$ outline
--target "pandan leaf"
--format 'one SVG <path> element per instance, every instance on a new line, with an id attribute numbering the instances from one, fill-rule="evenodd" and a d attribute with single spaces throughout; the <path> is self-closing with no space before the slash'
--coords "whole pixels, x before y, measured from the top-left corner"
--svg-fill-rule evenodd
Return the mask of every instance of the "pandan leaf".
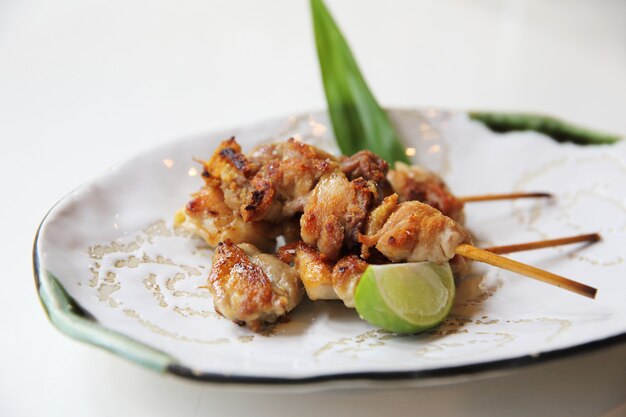
<path id="1" fill-rule="evenodd" d="M 367 149 L 377 154 L 390 163 L 397 161 L 409 163 L 405 150 L 395 131 L 387 114 L 379 105 L 366 83 L 352 54 L 349 46 L 322 0 L 311 0 L 311 4 L 316 43 L 328 108 L 337 142 L 343 154 L 350 155 L 360 150 Z"/>

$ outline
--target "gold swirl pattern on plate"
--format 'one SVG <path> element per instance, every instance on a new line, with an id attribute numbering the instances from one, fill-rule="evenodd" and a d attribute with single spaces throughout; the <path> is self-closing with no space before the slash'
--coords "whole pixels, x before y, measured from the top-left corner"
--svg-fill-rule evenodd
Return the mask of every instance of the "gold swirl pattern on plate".
<path id="1" fill-rule="evenodd" d="M 219 345 L 234 342 L 250 344 L 258 340 L 267 340 L 266 336 L 281 337 L 291 334 L 305 334 L 315 320 L 298 317 L 314 314 L 305 307 L 296 309 L 291 323 L 280 323 L 260 339 L 256 338 L 246 329 L 233 338 L 221 337 L 210 339 L 186 335 L 157 323 L 145 305 L 138 307 L 127 306 L 128 301 L 117 296 L 125 285 L 135 284 L 135 290 L 142 289 L 146 295 L 142 300 L 152 299 L 151 308 L 157 308 L 181 319 L 206 320 L 223 320 L 227 326 L 234 326 L 213 311 L 210 293 L 202 287 L 208 271 L 209 250 L 203 243 L 168 227 L 163 220 L 151 225 L 128 243 L 113 242 L 107 245 L 95 245 L 87 251 L 93 261 L 87 283 L 94 290 L 99 301 L 120 312 L 154 334 L 181 342 L 209 345 Z M 404 335 L 376 329 L 327 341 L 313 351 L 312 356 L 319 361 L 327 355 L 341 355 L 356 360 L 368 358 L 371 352 L 389 348 L 400 349 L 412 357 L 436 361 L 440 360 L 445 349 L 447 357 L 477 356 L 516 340 L 511 328 L 528 325 L 541 326 L 547 333 L 546 342 L 551 342 L 569 329 L 571 324 L 558 318 L 540 317 L 514 321 L 491 317 L 483 313 L 485 303 L 502 287 L 502 277 L 493 270 L 486 272 L 475 270 L 458 284 L 455 305 L 451 314 L 439 327 L 419 335 Z M 183 261 L 176 259 L 184 253 L 168 252 L 167 256 L 158 252 L 173 242 L 193 243 L 193 249 Z M 353 319 L 348 311 L 333 305 L 329 318 L 336 314 L 339 319 Z"/>
<path id="2" fill-rule="evenodd" d="M 515 189 L 519 191 L 542 188 L 543 184 L 551 184 L 555 189 L 556 201 L 549 206 L 542 202 L 534 202 L 529 211 L 527 203 L 514 203 L 513 216 L 541 239 L 546 239 L 561 235 L 568 235 L 592 232 L 599 232 L 606 244 L 602 242 L 586 249 L 573 252 L 567 247 L 551 249 L 570 258 L 597 266 L 609 267 L 623 264 L 625 255 L 618 249 L 626 246 L 626 165 L 620 158 L 607 154 L 584 157 L 555 159 L 520 177 L 515 183 Z M 602 178 L 592 174 L 600 170 L 606 174 Z M 563 178 L 571 179 L 564 184 Z"/>
<path id="3" fill-rule="evenodd" d="M 230 342 L 226 337 L 210 340 L 186 336 L 172 330 L 168 330 L 146 318 L 134 308 L 120 308 L 128 303 L 116 296 L 124 286 L 141 282 L 141 286 L 158 307 L 185 319 L 216 319 L 220 317 L 213 311 L 208 290 L 200 288 L 205 282 L 203 276 L 207 274 L 207 268 L 210 263 L 210 253 L 202 242 L 194 240 L 183 231 L 169 228 L 163 220 L 149 226 L 128 243 L 114 242 L 92 246 L 86 251 L 94 263 L 90 266 L 88 285 L 96 291 L 98 301 L 106 303 L 113 309 L 121 309 L 124 315 L 137 321 L 140 325 L 156 334 L 179 341 L 206 344 L 220 344 Z M 159 250 L 158 245 L 163 239 L 183 239 L 187 242 L 194 241 L 196 258 L 207 263 L 192 265 L 175 261 L 168 256 L 151 253 Z M 189 301 L 195 299 L 201 300 L 206 307 L 201 309 Z M 251 339 L 240 339 L 240 343 L 248 343 Z M 205 256 L 198 256 L 201 252 Z"/>

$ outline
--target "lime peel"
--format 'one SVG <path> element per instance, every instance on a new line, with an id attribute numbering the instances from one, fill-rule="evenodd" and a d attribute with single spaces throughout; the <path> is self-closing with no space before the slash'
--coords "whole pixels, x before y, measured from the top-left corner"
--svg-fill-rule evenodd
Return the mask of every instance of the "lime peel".
<path id="1" fill-rule="evenodd" d="M 449 313 L 453 304 L 455 292 L 454 279 L 449 264 L 445 263 L 440 265 L 432 262 L 410 263 L 382 265 L 370 265 L 361 278 L 355 292 L 355 307 L 360 316 L 371 324 L 393 332 L 402 333 L 417 333 L 431 328 L 441 323 Z"/>

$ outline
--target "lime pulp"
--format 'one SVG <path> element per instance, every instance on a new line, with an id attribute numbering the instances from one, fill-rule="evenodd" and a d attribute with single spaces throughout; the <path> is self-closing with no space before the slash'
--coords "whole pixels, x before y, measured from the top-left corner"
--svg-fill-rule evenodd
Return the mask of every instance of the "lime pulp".
<path id="1" fill-rule="evenodd" d="M 361 278 L 355 292 L 355 307 L 360 316 L 371 324 L 387 330 L 399 333 L 417 333 L 434 327 L 442 322 L 448 314 L 453 304 L 455 292 L 454 279 L 449 264 L 445 263 L 440 265 L 432 262 L 379 265 L 370 265 Z"/>

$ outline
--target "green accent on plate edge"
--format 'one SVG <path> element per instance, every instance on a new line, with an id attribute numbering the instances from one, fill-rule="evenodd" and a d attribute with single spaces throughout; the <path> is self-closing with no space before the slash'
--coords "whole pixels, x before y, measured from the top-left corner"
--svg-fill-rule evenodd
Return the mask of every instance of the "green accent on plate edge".
<path id="1" fill-rule="evenodd" d="M 89 343 L 105 349 L 155 371 L 164 373 L 168 366 L 177 362 L 173 357 L 119 333 L 105 328 L 93 320 L 86 317 L 86 313 L 66 291 L 53 274 L 47 271 L 38 271 L 39 281 L 39 295 L 50 321 L 62 332 L 75 339 Z"/>
<path id="2" fill-rule="evenodd" d="M 570 142 L 579 145 L 591 145 L 612 144 L 617 142 L 623 138 L 618 135 L 608 134 L 588 129 L 550 116 L 536 114 L 524 113 L 488 112 L 469 112 L 469 117 L 474 120 L 481 122 L 494 132 L 503 133 L 515 131 L 534 131 L 542 133 L 550 137 L 559 142 Z"/>

